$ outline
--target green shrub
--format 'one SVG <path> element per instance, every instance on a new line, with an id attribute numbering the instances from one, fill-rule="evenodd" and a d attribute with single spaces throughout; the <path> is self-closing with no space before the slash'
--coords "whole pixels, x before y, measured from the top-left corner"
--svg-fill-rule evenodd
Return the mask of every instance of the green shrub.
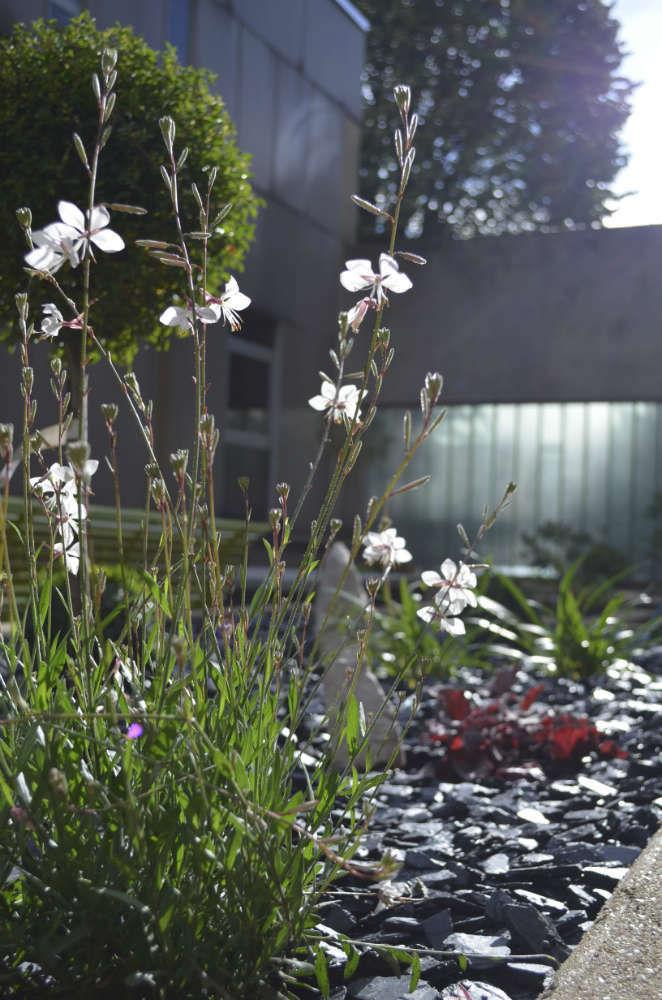
<path id="1" fill-rule="evenodd" d="M 10 324 L 14 294 L 26 284 L 22 261 L 26 243 L 13 215 L 18 207 L 30 206 L 35 230 L 57 218 L 56 203 L 61 198 L 83 206 L 88 183 L 70 138 L 77 132 L 89 150 L 96 130 L 96 110 L 89 98 L 90 81 L 103 47 L 112 46 L 119 50 L 117 101 L 110 138 L 103 152 L 104 167 L 96 200 L 139 205 L 149 210 L 145 217 L 122 215 L 121 228 L 128 252 L 105 261 L 95 280 L 95 332 L 117 360 L 130 363 L 142 341 L 165 348 L 174 329 L 158 324 L 159 307 L 181 291 L 181 276 L 176 269 L 159 267 L 133 245 L 135 239 L 176 240 L 177 234 L 161 180 L 158 119 L 165 114 L 177 120 L 180 148 L 189 147 L 188 159 L 182 170 L 182 203 L 194 229 L 201 228 L 189 183 L 200 179 L 206 167 L 219 167 L 215 193 L 219 203 L 232 203 L 232 214 L 223 222 L 224 238 L 211 244 L 208 262 L 208 286 L 217 291 L 230 272 L 239 272 L 252 237 L 258 203 L 250 185 L 250 158 L 237 149 L 233 125 L 220 97 L 212 92 L 213 76 L 207 70 L 179 65 L 174 48 L 158 53 L 126 26 L 99 31 L 86 12 L 61 29 L 53 21 L 15 26 L 10 36 L 0 40 L 0 174 L 3 178 L 0 223 L 4 236 L 0 256 L 0 304 L 4 313 L 0 337 L 15 339 L 15 324 Z M 77 298 L 81 268 L 61 274 L 65 290 Z M 34 304 L 53 300 L 53 289 L 37 284 L 32 293 Z M 64 333 L 61 337 L 75 342 L 75 334 Z"/>

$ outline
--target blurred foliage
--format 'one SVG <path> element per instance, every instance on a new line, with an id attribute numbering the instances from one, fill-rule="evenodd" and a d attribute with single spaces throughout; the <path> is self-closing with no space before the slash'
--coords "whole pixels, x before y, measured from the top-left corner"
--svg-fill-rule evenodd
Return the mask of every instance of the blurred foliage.
<path id="1" fill-rule="evenodd" d="M 6 317 L 14 317 L 13 294 L 27 285 L 22 261 L 27 248 L 13 213 L 24 204 L 32 209 L 34 230 L 56 220 L 58 199 L 86 205 L 88 180 L 72 143 L 72 132 L 78 132 L 89 150 L 96 134 L 97 110 L 90 84 L 104 46 L 114 46 L 119 50 L 117 100 L 112 134 L 104 151 L 97 201 L 136 204 L 148 209 L 148 216 L 116 215 L 110 224 L 125 238 L 127 252 L 107 257 L 95 277 L 95 332 L 118 361 L 131 362 L 141 340 L 164 349 L 174 330 L 158 323 L 158 316 L 181 287 L 181 272 L 150 261 L 144 251 L 132 244 L 136 238 L 175 240 L 176 231 L 160 171 L 163 155 L 158 119 L 168 114 L 176 121 L 178 145 L 190 148 L 181 178 L 200 183 L 205 168 L 216 166 L 220 170 L 214 192 L 220 203 L 231 202 L 233 209 L 209 247 L 209 288 L 217 288 L 230 273 L 239 271 L 253 235 L 258 202 L 250 186 L 249 156 L 238 151 L 233 125 L 221 98 L 211 90 L 215 78 L 207 70 L 179 65 L 173 46 L 158 54 L 126 26 L 100 31 L 86 12 L 60 30 L 54 21 L 15 26 L 10 36 L 0 39 L 0 174 L 3 179 L 0 220 L 5 242 L 0 254 L 0 301 Z M 186 227 L 199 230 L 198 212 L 189 185 L 183 185 L 182 208 Z M 76 300 L 82 271 L 65 269 L 57 277 Z M 31 292 L 33 303 L 53 300 L 53 290 L 35 280 Z M 4 325 L 0 337 L 13 340 L 16 330 Z"/>
<path id="2" fill-rule="evenodd" d="M 364 75 L 365 113 L 361 194 L 375 200 L 374 179 L 379 174 L 377 195 L 392 197 L 400 174 L 392 150 L 392 85 L 406 80 L 419 97 L 415 109 L 426 130 L 416 140 L 418 152 L 411 180 L 410 234 L 428 233 L 440 224 L 460 236 L 509 233 L 596 222 L 609 214 L 610 184 L 626 160 L 617 137 L 628 116 L 632 85 L 618 74 L 624 51 L 618 39 L 619 23 L 602 0 L 370 0 L 357 0 L 357 5 L 371 22 Z M 364 222 L 371 229 L 376 220 L 364 214 Z"/>
<path id="3" fill-rule="evenodd" d="M 572 564 L 580 560 L 577 570 L 577 581 L 584 583 L 601 580 L 624 572 L 627 567 L 625 556 L 621 551 L 605 542 L 597 539 L 588 532 L 574 529 L 565 523 L 552 521 L 542 523 L 534 533 L 523 533 L 522 538 L 528 550 L 526 561 L 535 566 L 545 569 L 553 569 L 561 578 Z"/>

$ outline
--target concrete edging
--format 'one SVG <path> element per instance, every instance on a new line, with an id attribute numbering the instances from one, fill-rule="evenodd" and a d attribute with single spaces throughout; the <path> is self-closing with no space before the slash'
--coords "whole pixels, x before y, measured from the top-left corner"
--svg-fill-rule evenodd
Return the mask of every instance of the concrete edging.
<path id="1" fill-rule="evenodd" d="M 593 925 L 555 975 L 552 984 L 540 995 L 539 1000 L 651 1000 L 662 995 L 662 829 L 653 837 L 604 907 Z"/>

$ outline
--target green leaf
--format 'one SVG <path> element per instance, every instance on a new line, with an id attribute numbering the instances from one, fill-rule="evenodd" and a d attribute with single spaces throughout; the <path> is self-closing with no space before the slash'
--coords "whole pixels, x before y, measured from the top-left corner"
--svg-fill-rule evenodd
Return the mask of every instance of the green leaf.
<path id="1" fill-rule="evenodd" d="M 330 987 L 327 962 L 326 957 L 321 946 L 318 946 L 315 958 L 314 966 L 315 970 L 315 975 L 318 987 L 323 997 L 327 1000 L 330 994 Z"/>
<path id="2" fill-rule="evenodd" d="M 421 964 L 418 952 L 412 952 L 411 970 L 409 986 L 409 992 L 414 992 L 420 979 L 421 973 Z"/>

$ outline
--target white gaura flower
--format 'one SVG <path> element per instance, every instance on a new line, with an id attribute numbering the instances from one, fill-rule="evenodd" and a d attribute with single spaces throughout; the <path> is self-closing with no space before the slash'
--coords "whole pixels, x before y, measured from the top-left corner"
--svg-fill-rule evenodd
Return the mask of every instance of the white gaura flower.
<path id="1" fill-rule="evenodd" d="M 228 324 L 232 332 L 238 332 L 242 326 L 242 321 L 238 314 L 251 304 L 251 299 L 240 291 L 235 277 L 230 277 L 223 293 L 220 297 L 207 296 L 207 304 L 214 313 L 216 320 L 223 318 L 223 322 Z"/>
<path id="2" fill-rule="evenodd" d="M 425 606 L 417 610 L 417 616 L 429 624 L 437 620 L 441 631 L 445 631 L 454 636 L 464 635 L 466 631 L 463 620 L 451 613 L 442 613 L 439 609 L 432 606 Z"/>
<path id="3" fill-rule="evenodd" d="M 52 303 L 48 303 L 43 306 L 44 315 L 39 333 L 40 332 L 44 338 L 53 338 L 57 336 L 65 321 L 63 316 L 57 307 Z"/>
<path id="4" fill-rule="evenodd" d="M 82 314 L 67 322 L 57 307 L 52 303 L 48 303 L 43 306 L 43 311 L 44 315 L 41 326 L 37 332 L 41 334 L 40 340 L 56 338 L 62 328 L 75 329 L 83 329 L 83 321 Z"/>
<path id="5" fill-rule="evenodd" d="M 107 228 L 110 220 L 110 214 L 104 205 L 94 207 L 89 215 L 89 225 L 86 221 L 86 215 L 73 203 L 62 200 L 58 204 L 58 211 L 61 221 L 50 224 L 42 230 L 35 231 L 32 236 L 35 247 L 24 257 L 28 266 L 53 273 L 61 267 L 67 259 L 73 268 L 83 259 L 89 243 L 94 244 L 98 249 L 111 253 L 118 252 L 124 249 L 124 241 L 116 232 Z"/>
<path id="6" fill-rule="evenodd" d="M 55 526 L 61 540 L 54 546 L 54 555 L 64 557 L 67 570 L 73 574 L 77 574 L 80 561 L 80 551 L 77 537 L 80 530 L 80 522 L 88 517 L 85 504 L 79 504 L 75 469 L 56 462 L 52 464 L 44 475 L 29 479 L 33 491 L 40 495 L 48 511 L 53 515 Z M 82 467 L 80 478 L 87 482 L 98 469 L 98 460 L 87 459 Z"/>
<path id="7" fill-rule="evenodd" d="M 369 297 L 364 297 L 355 304 L 347 313 L 347 319 L 348 325 L 354 332 L 358 331 L 368 311 L 373 300 Z"/>
<path id="8" fill-rule="evenodd" d="M 379 305 L 387 301 L 386 289 L 397 294 L 404 293 L 412 287 L 412 282 L 406 275 L 400 272 L 398 263 L 393 257 L 385 253 L 381 253 L 379 260 L 379 273 L 373 272 L 371 262 L 364 259 L 353 259 L 345 262 L 346 270 L 340 274 L 340 284 L 349 291 L 354 292 L 370 289 L 370 296 L 376 300 Z"/>
<path id="9" fill-rule="evenodd" d="M 171 327 L 176 327 L 187 332 L 192 332 L 193 328 L 193 310 L 177 306 L 169 306 L 161 315 L 159 319 L 162 324 Z M 219 317 L 211 307 L 197 306 L 195 309 L 195 314 L 198 320 L 204 324 L 209 324 L 217 322 Z"/>
<path id="10" fill-rule="evenodd" d="M 56 543 L 53 549 L 54 556 L 64 556 L 65 565 L 68 572 L 74 575 L 78 574 L 80 562 L 80 544 L 76 541 L 69 545 L 64 540 L 64 544 Z"/>
<path id="11" fill-rule="evenodd" d="M 381 532 L 368 532 L 365 536 L 362 543 L 365 547 L 363 555 L 364 560 L 370 565 L 378 565 L 386 569 L 411 561 L 413 556 L 406 548 L 406 540 L 402 537 L 398 536 L 395 528 L 388 528 Z"/>
<path id="12" fill-rule="evenodd" d="M 447 610 L 451 614 L 457 614 L 462 612 L 466 606 L 477 607 L 477 601 L 474 589 L 478 583 L 475 573 L 461 561 L 457 567 L 453 560 L 447 558 L 441 565 L 441 575 L 433 571 L 424 571 L 421 576 L 422 581 L 429 587 L 437 588 L 438 592 L 435 596 L 435 602 L 440 609 Z"/>
<path id="13" fill-rule="evenodd" d="M 336 388 L 331 381 L 323 380 L 321 387 L 320 394 L 309 399 L 308 403 L 314 409 L 321 412 L 329 410 L 334 423 L 341 423 L 344 415 L 351 421 L 360 417 L 360 405 L 363 398 L 367 393 L 364 389 L 361 393 L 354 385 L 348 385 L 341 387 L 336 393 Z"/>

